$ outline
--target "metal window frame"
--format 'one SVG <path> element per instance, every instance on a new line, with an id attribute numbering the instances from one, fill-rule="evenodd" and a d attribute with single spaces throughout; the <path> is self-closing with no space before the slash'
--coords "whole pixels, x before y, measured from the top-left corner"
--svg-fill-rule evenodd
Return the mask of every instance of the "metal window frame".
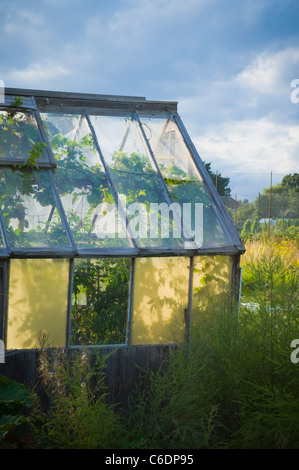
<path id="1" fill-rule="evenodd" d="M 8 260 L 0 260 L 0 267 L 2 270 L 2 276 L 0 290 L 1 295 L 0 296 L 0 337 L 6 345 L 7 335 L 7 319 L 8 297 L 9 273 L 10 264 Z"/>

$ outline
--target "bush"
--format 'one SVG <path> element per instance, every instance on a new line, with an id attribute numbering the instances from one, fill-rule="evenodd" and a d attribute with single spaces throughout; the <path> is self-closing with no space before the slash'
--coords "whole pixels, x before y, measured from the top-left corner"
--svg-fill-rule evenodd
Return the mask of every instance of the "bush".
<path id="1" fill-rule="evenodd" d="M 299 253 L 296 241 L 284 238 L 271 237 L 247 241 L 247 251 L 242 260 L 243 273 L 242 300 L 240 308 L 222 300 L 201 312 L 199 324 L 191 331 L 189 344 L 180 344 L 177 349 L 171 350 L 168 360 L 163 363 L 157 373 L 145 371 L 148 386 L 137 388 L 126 410 L 120 409 L 121 413 L 117 412 L 115 407 L 107 403 L 107 394 L 104 384 L 103 364 L 92 364 L 85 354 L 74 356 L 71 361 L 65 352 L 60 352 L 51 360 L 42 353 L 39 373 L 51 399 L 50 409 L 46 412 L 34 412 L 37 441 L 40 447 L 75 448 L 142 448 L 155 449 L 262 448 L 299 448 L 299 404 L 298 400 L 299 378 L 299 365 L 291 361 L 291 342 L 298 337 L 299 285 Z"/>
<path id="2" fill-rule="evenodd" d="M 26 441 L 24 430 L 26 430 L 29 422 L 28 412 L 32 405 L 31 392 L 22 384 L 13 380 L 11 380 L 0 374 L 0 447 L 3 448 L 12 446 L 17 447 L 22 444 L 22 440 Z"/>
<path id="3" fill-rule="evenodd" d="M 291 363 L 291 341 L 298 336 L 299 286 L 299 256 L 296 242 L 285 239 L 271 238 L 248 242 L 247 251 L 243 259 L 243 287 L 242 304 L 239 310 L 225 304 L 214 306 L 212 311 L 202 313 L 199 329 L 190 336 L 198 340 L 180 347 L 170 358 L 167 368 L 163 368 L 156 374 L 151 374 L 150 387 L 139 394 L 132 405 L 130 418 L 135 424 L 133 442 L 151 448 L 299 448 L 299 404 L 297 396 L 299 385 L 299 365 Z"/>
<path id="4" fill-rule="evenodd" d="M 35 434 L 39 447 L 46 448 L 75 449 L 105 449 L 121 447 L 125 434 L 112 405 L 107 403 L 107 394 L 104 382 L 105 376 L 103 369 L 104 363 L 92 364 L 92 361 L 85 352 L 81 354 L 77 353 L 70 357 L 66 351 L 58 350 L 53 359 L 45 351 L 41 352 L 39 371 L 42 383 L 50 399 L 50 408 L 45 412 L 35 409 Z"/>

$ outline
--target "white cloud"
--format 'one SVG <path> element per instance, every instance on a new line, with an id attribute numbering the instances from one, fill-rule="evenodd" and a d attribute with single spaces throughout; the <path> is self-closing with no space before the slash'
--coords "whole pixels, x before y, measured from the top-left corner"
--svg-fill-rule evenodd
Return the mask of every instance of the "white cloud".
<path id="1" fill-rule="evenodd" d="M 269 186 L 271 171 L 278 179 L 273 184 L 280 181 L 283 175 L 298 172 L 299 138 L 298 126 L 294 125 L 278 124 L 267 118 L 255 120 L 231 121 L 208 127 L 201 135 L 193 136 L 193 141 L 202 160 L 212 163 L 213 172 L 217 170 L 224 176 L 229 176 L 233 196 L 237 192 L 239 196 L 254 199 L 263 188 Z"/>
<path id="2" fill-rule="evenodd" d="M 22 83 L 22 86 L 32 88 L 40 85 L 40 83 L 49 80 L 55 79 L 58 77 L 62 77 L 70 74 L 69 70 L 63 66 L 52 62 L 53 61 L 44 61 L 46 62 L 34 63 L 23 69 L 15 69 L 10 72 L 7 77 L 7 81 L 13 83 Z"/>
<path id="3" fill-rule="evenodd" d="M 223 167 L 230 169 L 234 168 L 240 171 L 261 173 L 273 171 L 277 173 L 285 174 L 296 171 L 296 167 L 298 167 L 299 137 L 298 126 L 292 125 L 285 125 L 272 122 L 267 118 L 262 118 L 257 120 L 232 121 L 220 124 L 212 128 L 210 127 L 203 135 L 199 135 L 193 138 L 198 149 L 204 160 L 209 161 L 214 161 Z"/>
<path id="4" fill-rule="evenodd" d="M 267 52 L 260 54 L 237 76 L 235 81 L 239 86 L 252 89 L 258 92 L 269 94 L 284 93 L 286 89 L 290 87 L 290 81 L 298 75 L 299 65 L 299 48 L 293 47 L 289 47 L 273 54 Z"/>

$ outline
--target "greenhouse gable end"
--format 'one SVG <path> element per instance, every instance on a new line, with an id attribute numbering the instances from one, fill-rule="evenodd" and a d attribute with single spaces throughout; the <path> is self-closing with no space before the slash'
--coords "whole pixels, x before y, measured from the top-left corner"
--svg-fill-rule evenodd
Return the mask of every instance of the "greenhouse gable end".
<path id="1" fill-rule="evenodd" d="M 37 348 L 42 344 L 50 347 L 129 346 L 177 343 L 189 339 L 191 329 L 207 306 L 225 297 L 238 298 L 239 280 L 239 259 L 244 250 L 238 234 L 179 116 L 176 102 L 149 101 L 144 98 L 56 92 L 5 88 L 5 101 L 0 104 L 0 285 L 1 291 L 0 320 L 0 337 L 7 351 Z"/>

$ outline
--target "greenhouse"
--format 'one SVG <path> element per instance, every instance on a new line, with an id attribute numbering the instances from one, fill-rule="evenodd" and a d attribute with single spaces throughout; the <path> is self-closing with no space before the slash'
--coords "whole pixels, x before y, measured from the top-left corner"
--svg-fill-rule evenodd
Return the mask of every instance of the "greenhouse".
<path id="1" fill-rule="evenodd" d="M 44 344 L 50 347 L 94 347 L 103 345 L 132 346 L 176 343 L 188 340 L 191 328 L 208 305 L 223 297 L 238 298 L 240 274 L 239 262 L 244 246 L 179 116 L 176 102 L 150 101 L 142 97 L 129 97 L 14 89 L 5 89 L 5 101 L 0 104 L 0 272 L 1 303 L 0 308 L 0 336 L 7 350 L 32 349 Z"/>

